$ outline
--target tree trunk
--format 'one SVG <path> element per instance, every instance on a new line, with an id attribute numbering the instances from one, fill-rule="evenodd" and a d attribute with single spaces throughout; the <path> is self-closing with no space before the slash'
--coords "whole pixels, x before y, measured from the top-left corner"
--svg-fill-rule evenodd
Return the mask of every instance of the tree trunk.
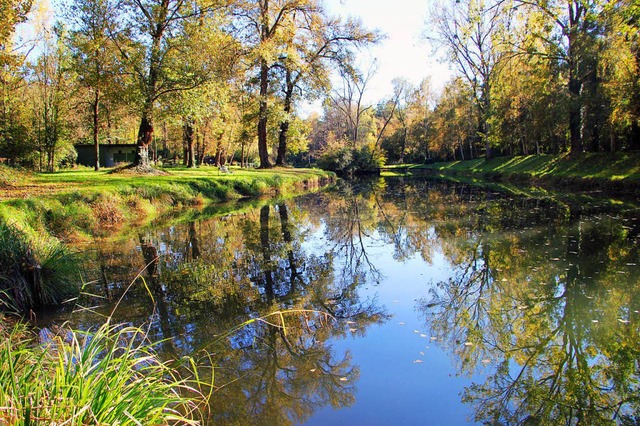
<path id="1" fill-rule="evenodd" d="M 405 126 L 403 130 L 403 135 L 401 147 L 401 151 L 399 161 L 402 164 L 404 164 L 405 150 L 406 152 L 407 136 L 408 132 L 407 131 L 407 127 Z"/>
<path id="2" fill-rule="evenodd" d="M 137 151 L 133 165 L 136 166 L 150 167 L 149 146 L 153 136 L 153 127 L 152 120 L 149 114 L 145 112 L 142 117 L 139 128 L 137 142 Z"/>
<path id="3" fill-rule="evenodd" d="M 100 93 L 98 89 L 95 89 L 94 100 L 92 104 L 93 124 L 93 138 L 95 157 L 95 161 L 94 170 L 98 172 L 100 168 L 99 147 L 99 111 L 99 107 Z"/>
<path id="4" fill-rule="evenodd" d="M 258 147 L 260 163 L 260 168 L 272 168 L 268 153 L 267 130 L 268 108 L 267 98 L 268 92 L 268 66 L 265 59 L 261 59 L 260 82 L 260 99 L 259 108 L 258 131 Z"/>
<path id="5" fill-rule="evenodd" d="M 279 141 L 277 153 L 276 166 L 281 166 L 285 165 L 286 156 L 288 141 L 288 132 L 290 125 L 289 115 L 291 112 L 294 84 L 291 79 L 291 73 L 288 68 L 286 71 L 286 89 L 283 109 L 285 114 L 285 118 L 280 125 Z"/>
<path id="6" fill-rule="evenodd" d="M 245 168 L 247 167 L 247 163 L 245 153 L 245 142 L 244 138 L 241 142 L 241 168 Z"/>
<path id="7" fill-rule="evenodd" d="M 194 129 L 192 120 L 186 117 L 183 122 L 183 134 L 184 142 L 186 149 L 186 166 L 189 168 L 195 168 L 194 142 Z"/>

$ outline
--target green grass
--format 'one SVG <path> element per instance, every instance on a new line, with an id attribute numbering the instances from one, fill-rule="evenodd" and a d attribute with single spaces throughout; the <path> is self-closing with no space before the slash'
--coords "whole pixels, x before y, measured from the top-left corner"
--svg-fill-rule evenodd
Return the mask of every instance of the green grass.
<path id="1" fill-rule="evenodd" d="M 585 154 L 575 157 L 564 155 L 555 156 L 549 155 L 531 156 L 500 157 L 489 160 L 481 159 L 436 163 L 424 165 L 402 165 L 385 168 L 382 172 L 389 174 L 409 173 L 429 170 L 447 174 L 459 174 L 482 175 L 491 178 L 501 178 L 505 180 L 527 180 L 537 182 L 570 183 L 581 182 L 605 186 L 610 185 L 619 187 L 624 186 L 640 186 L 640 153 L 618 153 L 614 154 L 598 153 L 596 154 Z"/>
<path id="2" fill-rule="evenodd" d="M 201 403 L 206 399 L 201 393 L 197 376 L 183 380 L 173 366 L 158 359 L 153 344 L 147 341 L 144 329 L 114 326 L 108 322 L 93 332 L 68 331 L 64 338 L 52 335 L 46 339 L 38 339 L 23 323 L 4 330 L 0 326 L 0 424 L 22 425 L 37 424 L 114 424 L 125 425 L 196 424 Z"/>
<path id="3" fill-rule="evenodd" d="M 0 190 L 0 221 L 11 225 L 20 230 L 31 240 L 46 236 L 64 241 L 83 241 L 104 233 L 111 234 L 114 227 L 138 226 L 140 221 L 149 220 L 161 213 L 176 209 L 257 196 L 293 193 L 318 187 L 335 178 L 332 173 L 311 169 L 284 169 L 262 170 L 232 169 L 232 174 L 221 174 L 216 167 L 202 167 L 197 169 L 177 168 L 168 169 L 168 175 L 144 176 L 81 169 L 45 174 L 24 175 L 18 184 Z"/>

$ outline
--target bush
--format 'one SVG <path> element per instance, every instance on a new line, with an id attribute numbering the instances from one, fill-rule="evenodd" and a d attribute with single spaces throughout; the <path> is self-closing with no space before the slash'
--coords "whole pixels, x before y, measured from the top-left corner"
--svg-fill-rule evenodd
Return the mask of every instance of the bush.
<path id="1" fill-rule="evenodd" d="M 354 148 L 335 144 L 326 148 L 318 161 L 318 166 L 323 169 L 332 171 L 344 175 L 350 175 L 360 173 L 374 172 L 384 165 L 385 159 L 380 149 L 375 151 L 373 146 L 369 144 Z"/>

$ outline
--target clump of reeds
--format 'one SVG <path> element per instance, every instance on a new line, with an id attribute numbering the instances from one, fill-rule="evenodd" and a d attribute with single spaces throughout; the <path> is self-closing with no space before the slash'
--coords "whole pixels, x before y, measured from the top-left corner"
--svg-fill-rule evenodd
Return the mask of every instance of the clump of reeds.
<path id="1" fill-rule="evenodd" d="M 197 381 L 182 379 L 168 363 L 160 361 L 154 350 L 154 344 L 147 342 L 145 331 L 139 328 L 114 326 L 108 321 L 94 332 L 68 331 L 64 337 L 58 336 L 36 338 L 24 325 L 18 324 L 8 329 L 0 329 L 0 372 L 0 424 L 22 425 L 35 424 L 87 424 L 112 425 L 198 424 L 199 404 Z"/>
<path id="2" fill-rule="evenodd" d="M 40 247 L 29 244 L 22 234 L 16 229 L 0 221 L 0 278 L 0 291 L 10 300 L 6 302 L 22 312 L 32 308 L 59 304 L 68 298 L 73 297 L 78 293 L 79 287 L 72 283 L 75 278 L 80 282 L 79 275 L 80 263 L 77 256 L 58 242 L 49 242 Z"/>

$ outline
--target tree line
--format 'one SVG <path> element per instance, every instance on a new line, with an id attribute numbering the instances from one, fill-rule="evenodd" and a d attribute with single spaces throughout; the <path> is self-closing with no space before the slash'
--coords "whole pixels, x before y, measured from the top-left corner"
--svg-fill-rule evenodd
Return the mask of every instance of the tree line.
<path id="1" fill-rule="evenodd" d="M 135 166 L 143 171 L 159 158 L 179 161 L 193 167 L 207 159 L 214 163 L 256 163 L 261 167 L 313 164 L 346 172 L 374 169 L 387 162 L 396 163 L 488 157 L 495 155 L 639 150 L 640 146 L 640 7 L 633 0 L 461 0 L 432 3 L 425 35 L 455 71 L 439 94 L 427 78 L 417 87 L 402 79 L 394 80 L 392 94 L 373 105 L 363 101 L 376 65 L 364 70 L 356 66 L 359 51 L 384 37 L 356 20 L 330 16 L 320 0 L 68 0 L 54 13 L 32 0 L 10 0 L 2 4 L 0 40 L 0 155 L 4 161 L 49 171 L 75 160 L 74 143 L 94 144 L 97 160 L 99 143 L 137 143 Z M 322 100 L 323 111 L 302 119 L 299 107 L 312 100 Z"/>

